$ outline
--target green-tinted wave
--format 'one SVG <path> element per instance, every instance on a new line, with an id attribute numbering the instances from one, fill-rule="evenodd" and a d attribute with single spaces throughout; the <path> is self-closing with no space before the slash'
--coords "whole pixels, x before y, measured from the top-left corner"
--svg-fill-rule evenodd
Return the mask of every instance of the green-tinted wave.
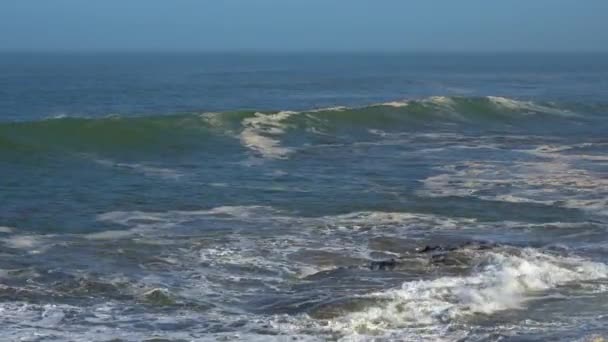
<path id="1" fill-rule="evenodd" d="M 403 130 L 425 126 L 431 127 L 439 123 L 460 124 L 516 123 L 528 120 L 575 120 L 582 116 L 578 110 L 547 103 L 537 103 L 498 97 L 432 97 L 424 99 L 387 103 L 351 108 L 342 107 L 296 112 L 271 112 L 239 111 L 215 113 L 186 113 L 162 116 L 84 118 L 69 117 L 27 122 L 10 122 L 0 123 L 0 150 L 32 150 L 65 149 L 75 151 L 101 151 L 119 149 L 189 148 L 193 145 L 202 146 L 212 137 L 225 136 L 240 138 L 247 145 L 256 145 L 256 137 L 283 135 L 287 132 L 307 134 L 311 132 L 321 132 L 328 134 L 338 131 L 343 132 L 351 129 L 365 130 L 375 128 L 393 128 Z M 273 143 L 258 139 L 257 143 Z"/>
<path id="2" fill-rule="evenodd" d="M 7 148 L 19 148 L 32 150 L 54 148 L 63 148 L 80 150 L 126 148 L 143 148 L 161 145 L 179 145 L 195 135 L 197 139 L 203 139 L 208 133 L 208 127 L 200 117 L 188 114 L 181 114 L 170 116 L 140 117 L 129 118 L 125 117 L 87 118 L 70 118 L 70 117 L 28 122 L 0 123 L 0 146 Z"/>

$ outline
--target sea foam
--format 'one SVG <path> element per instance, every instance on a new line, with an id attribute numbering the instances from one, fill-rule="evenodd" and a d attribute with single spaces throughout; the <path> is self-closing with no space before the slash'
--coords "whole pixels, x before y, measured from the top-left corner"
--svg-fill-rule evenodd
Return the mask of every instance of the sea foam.
<path id="1" fill-rule="evenodd" d="M 378 299 L 381 304 L 374 306 L 362 311 L 349 314 L 329 322 L 333 329 L 346 334 L 381 334 L 386 331 L 425 326 L 436 327 L 438 332 L 448 322 L 477 314 L 487 315 L 503 310 L 524 308 L 528 300 L 533 299 L 535 293 L 551 290 L 571 282 L 608 278 L 608 268 L 605 264 L 593 262 L 575 257 L 562 257 L 550 255 L 531 249 L 525 249 L 513 254 L 492 252 L 487 254 L 485 260 L 481 260 L 479 268 L 470 275 L 461 277 L 443 277 L 432 280 L 425 280 L 406 282 L 399 288 L 371 294 L 367 297 Z"/>
<path id="2" fill-rule="evenodd" d="M 298 112 L 291 111 L 283 111 L 273 114 L 255 113 L 255 116 L 247 118 L 242 121 L 243 129 L 239 136 L 244 146 L 260 154 L 265 158 L 278 159 L 284 158 L 293 151 L 286 147 L 280 146 L 280 141 L 274 137 L 284 134 L 286 127 L 282 122 Z"/>

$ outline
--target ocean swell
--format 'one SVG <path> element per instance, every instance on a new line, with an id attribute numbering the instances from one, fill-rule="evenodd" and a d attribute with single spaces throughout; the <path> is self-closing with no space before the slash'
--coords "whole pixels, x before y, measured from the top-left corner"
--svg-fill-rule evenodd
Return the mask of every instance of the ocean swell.
<path id="1" fill-rule="evenodd" d="M 293 146 L 285 146 L 281 138 L 293 134 L 320 136 L 334 136 L 364 132 L 374 129 L 394 129 L 408 131 L 424 128 L 436 128 L 440 125 L 466 125 L 525 124 L 526 120 L 541 119 L 545 122 L 564 120 L 574 120 L 583 116 L 586 108 L 580 108 L 580 113 L 566 106 L 548 103 L 539 103 L 494 96 L 484 97 L 454 97 L 437 96 L 420 99 L 388 102 L 359 107 L 337 107 L 316 109 L 298 112 L 292 111 L 271 111 L 267 112 L 249 111 L 210 113 L 186 113 L 164 116 L 150 116 L 130 117 L 112 116 L 99 118 L 63 117 L 26 122 L 10 122 L 0 123 L 0 150 L 36 151 L 54 149 L 84 152 L 111 151 L 125 149 L 143 150 L 204 148 L 208 139 L 219 136 L 230 137 L 252 153 L 268 159 L 284 159 L 294 151 Z"/>

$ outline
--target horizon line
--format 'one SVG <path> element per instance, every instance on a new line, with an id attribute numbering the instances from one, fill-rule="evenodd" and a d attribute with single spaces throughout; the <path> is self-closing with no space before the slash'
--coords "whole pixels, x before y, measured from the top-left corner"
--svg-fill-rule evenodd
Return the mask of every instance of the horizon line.
<path id="1" fill-rule="evenodd" d="M 477 54 L 481 55 L 504 54 L 608 54 L 608 50 L 546 50 L 524 49 L 484 50 L 462 50 L 420 49 L 416 50 L 404 49 L 292 49 L 207 49 L 165 49 L 143 48 L 139 49 L 115 48 L 83 49 L 45 49 L 23 48 L 0 48 L 0 53 L 6 53 L 13 54 L 17 53 L 30 54 L 84 54 L 107 53 L 140 53 L 185 54 L 189 53 L 194 54 L 320 54 L 410 54 L 414 55 L 419 54 Z"/>

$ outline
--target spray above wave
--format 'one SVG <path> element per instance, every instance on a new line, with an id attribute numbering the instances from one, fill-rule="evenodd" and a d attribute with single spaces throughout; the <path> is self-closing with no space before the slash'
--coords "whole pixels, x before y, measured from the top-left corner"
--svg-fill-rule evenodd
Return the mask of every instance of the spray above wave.
<path id="1" fill-rule="evenodd" d="M 454 125 L 464 125 L 511 124 L 537 117 L 547 120 L 553 118 L 557 120 L 578 117 L 572 110 L 558 105 L 515 100 L 501 97 L 443 97 L 439 96 L 416 100 L 396 101 L 354 108 L 338 107 L 297 112 L 289 111 L 266 112 L 246 111 L 196 114 L 191 113 L 162 116 L 83 118 L 63 117 L 30 122 L 0 123 L 0 149 L 11 150 L 47 150 L 53 148 L 84 152 L 111 151 L 119 149 L 147 149 L 170 148 L 175 149 L 204 148 L 209 139 L 228 136 L 232 142 L 238 142 L 253 153 L 265 158 L 278 159 L 286 157 L 295 150 L 283 144 L 281 139 L 292 134 L 311 137 L 361 134 L 371 129 L 389 129 L 407 131 L 424 127 L 433 128 L 443 124 Z"/>

